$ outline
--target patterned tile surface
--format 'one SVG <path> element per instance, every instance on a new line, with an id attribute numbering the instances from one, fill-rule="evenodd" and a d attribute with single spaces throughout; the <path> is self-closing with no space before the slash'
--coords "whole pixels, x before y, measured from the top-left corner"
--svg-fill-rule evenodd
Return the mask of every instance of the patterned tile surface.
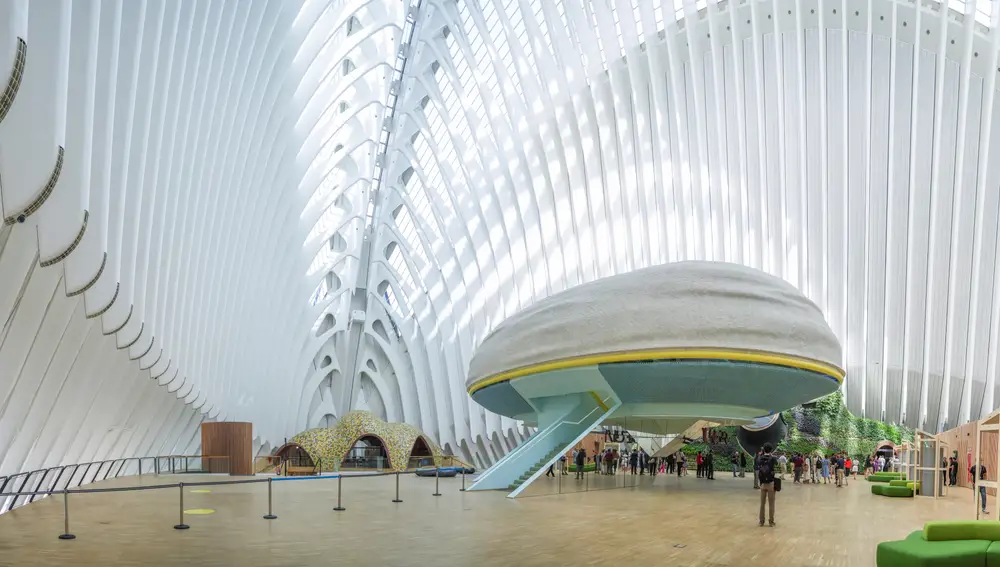
<path id="1" fill-rule="evenodd" d="M 346 414 L 332 428 L 315 428 L 297 434 L 288 442 L 299 444 L 315 462 L 322 459 L 324 469 L 329 471 L 330 463 L 336 463 L 336 469 L 347 453 L 361 437 L 372 435 L 379 437 L 385 445 L 389 458 L 391 470 L 406 470 L 412 448 L 418 437 L 422 437 L 435 458 L 435 462 L 439 462 L 442 452 L 439 446 L 414 426 L 402 423 L 387 423 L 368 411 L 353 411 Z"/>

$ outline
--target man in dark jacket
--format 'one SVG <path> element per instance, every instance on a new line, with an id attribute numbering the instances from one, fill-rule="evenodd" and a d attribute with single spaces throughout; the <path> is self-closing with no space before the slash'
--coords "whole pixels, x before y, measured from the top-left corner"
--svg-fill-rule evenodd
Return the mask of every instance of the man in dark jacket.
<path id="1" fill-rule="evenodd" d="M 765 444 L 762 451 L 755 460 L 755 480 L 759 479 L 760 489 L 759 525 L 764 527 L 765 517 L 765 503 L 768 503 L 768 518 L 770 527 L 775 527 L 774 517 L 776 492 L 775 487 L 775 473 L 777 465 L 777 460 L 772 453 L 772 448 L 770 444 Z"/>
<path id="2" fill-rule="evenodd" d="M 745 477 L 745 469 L 747 464 L 746 459 L 746 452 L 740 450 L 739 467 L 739 477 Z"/>
<path id="3" fill-rule="evenodd" d="M 638 465 L 638 457 L 639 459 L 638 451 L 633 451 L 629 457 L 629 465 L 632 476 L 636 474 Z"/>
<path id="4" fill-rule="evenodd" d="M 714 459 L 713 452 L 709 451 L 706 456 L 705 461 L 705 478 L 714 480 Z"/>
<path id="5" fill-rule="evenodd" d="M 584 469 L 585 464 L 586 460 L 586 454 L 585 450 L 581 448 L 578 451 L 575 456 L 576 474 L 576 479 L 583 479 Z"/>

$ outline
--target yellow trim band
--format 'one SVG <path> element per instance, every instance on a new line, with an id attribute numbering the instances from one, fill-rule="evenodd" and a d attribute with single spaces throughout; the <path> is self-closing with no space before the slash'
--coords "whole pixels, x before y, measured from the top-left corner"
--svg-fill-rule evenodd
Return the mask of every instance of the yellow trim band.
<path id="1" fill-rule="evenodd" d="M 600 407 L 606 412 L 610 409 L 601 398 L 598 394 L 591 390 L 589 393 Z"/>
<path id="2" fill-rule="evenodd" d="M 823 362 L 791 355 L 760 351 L 713 349 L 666 349 L 658 350 L 623 352 L 588 355 L 541 363 L 503 372 L 480 381 L 467 388 L 470 395 L 485 387 L 529 375 L 552 371 L 591 366 L 595 366 L 599 364 L 679 359 L 688 360 L 712 360 L 749 362 L 773 365 L 811 371 L 828 376 L 842 383 L 845 377 L 845 370 Z"/>

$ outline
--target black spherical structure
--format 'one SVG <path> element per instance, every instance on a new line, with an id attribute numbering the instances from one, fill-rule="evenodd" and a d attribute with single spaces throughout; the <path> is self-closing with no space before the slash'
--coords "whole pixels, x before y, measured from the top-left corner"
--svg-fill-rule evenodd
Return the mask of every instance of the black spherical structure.
<path id="1" fill-rule="evenodd" d="M 788 428 L 780 413 L 769 416 L 757 418 L 753 425 L 742 426 L 737 429 L 737 440 L 741 448 L 749 454 L 754 455 L 766 444 L 770 444 L 774 449 L 786 437 Z"/>

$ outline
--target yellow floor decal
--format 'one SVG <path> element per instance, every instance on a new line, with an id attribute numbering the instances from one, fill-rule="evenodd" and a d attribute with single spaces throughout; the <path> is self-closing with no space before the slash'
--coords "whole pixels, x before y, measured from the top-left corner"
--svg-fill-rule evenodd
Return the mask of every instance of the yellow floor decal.
<path id="1" fill-rule="evenodd" d="M 215 513 L 215 510 L 211 509 L 192 509 L 188 510 L 185 510 L 184 513 L 190 515 L 207 515 Z"/>
<path id="2" fill-rule="evenodd" d="M 191 490 L 191 493 L 209 493 L 212 491 L 208 489 L 194 489 L 196 490 Z"/>

